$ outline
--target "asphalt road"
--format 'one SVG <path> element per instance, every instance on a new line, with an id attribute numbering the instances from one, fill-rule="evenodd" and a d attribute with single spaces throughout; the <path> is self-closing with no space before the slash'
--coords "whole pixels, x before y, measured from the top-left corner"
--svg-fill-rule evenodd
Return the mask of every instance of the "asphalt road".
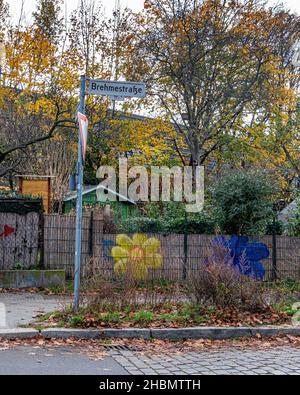
<path id="1" fill-rule="evenodd" d="M 39 349 L 29 346 L 23 347 L 12 348 L 5 350 L 0 350 L 0 375 L 128 375 L 127 371 L 117 362 L 112 357 L 108 356 L 101 360 L 93 360 L 87 356 L 72 349 L 61 347 L 53 350 L 45 349 Z"/>

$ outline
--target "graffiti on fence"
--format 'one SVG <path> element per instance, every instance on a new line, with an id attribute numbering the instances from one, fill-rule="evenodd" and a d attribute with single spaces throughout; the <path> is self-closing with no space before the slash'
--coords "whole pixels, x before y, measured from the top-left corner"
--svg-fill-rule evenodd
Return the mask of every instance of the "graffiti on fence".
<path id="1" fill-rule="evenodd" d="M 151 269 L 156 269 L 161 267 L 163 258 L 160 252 L 161 245 L 159 240 L 153 236 L 149 238 L 143 234 L 134 234 L 132 238 L 131 238 L 125 234 L 119 234 L 116 238 L 116 246 L 112 247 L 111 254 L 115 262 L 114 268 L 115 274 L 122 275 L 129 271 L 135 280 L 143 280 L 147 278 L 148 270 Z"/>
<path id="2" fill-rule="evenodd" d="M 238 269 L 240 273 L 254 278 L 259 280 L 263 280 L 265 273 L 265 269 L 260 260 L 265 259 L 269 257 L 269 251 L 267 246 L 263 243 L 259 242 L 251 242 L 247 236 L 239 236 L 233 235 L 228 240 L 223 236 L 218 236 L 213 240 L 212 244 L 217 244 L 222 245 L 229 250 L 233 265 Z M 243 255 L 246 259 L 246 264 L 242 263 L 242 259 Z"/>
<path id="3" fill-rule="evenodd" d="M 2 233 L 0 233 L 0 238 L 4 238 L 9 236 L 15 232 L 15 229 L 11 227 L 8 225 L 4 225 L 4 229 Z"/>

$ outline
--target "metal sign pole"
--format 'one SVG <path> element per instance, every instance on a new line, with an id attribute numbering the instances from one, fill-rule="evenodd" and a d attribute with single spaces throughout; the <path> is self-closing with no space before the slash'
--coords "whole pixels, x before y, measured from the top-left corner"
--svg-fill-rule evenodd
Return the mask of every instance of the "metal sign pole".
<path id="1" fill-rule="evenodd" d="M 77 312 L 79 308 L 80 290 L 80 277 L 81 269 L 80 271 L 81 261 L 81 242 L 82 210 L 82 195 L 83 173 L 83 166 L 82 145 L 80 133 L 80 129 L 78 127 L 78 150 L 77 173 L 77 192 L 76 215 L 76 231 L 75 254 L 75 264 L 74 287 L 74 307 L 73 305 L 74 312 Z M 86 78 L 85 76 L 80 76 L 80 101 L 78 110 L 83 114 L 85 113 L 85 100 Z"/>
<path id="2" fill-rule="evenodd" d="M 77 174 L 77 192 L 76 215 L 76 233 L 75 256 L 74 294 L 74 304 L 73 309 L 75 313 L 79 310 L 80 288 L 81 245 L 82 206 L 83 163 L 82 140 L 79 126 L 78 131 L 78 151 Z M 113 101 L 118 100 L 122 100 L 126 97 L 135 97 L 142 98 L 146 96 L 146 84 L 138 82 L 119 81 L 97 80 L 93 80 L 89 79 L 89 95 L 108 96 L 113 97 Z M 80 81 L 80 102 L 78 112 L 84 115 L 85 111 L 85 106 L 86 76 L 81 76 Z M 113 111 L 115 111 L 115 104 L 114 107 Z"/>

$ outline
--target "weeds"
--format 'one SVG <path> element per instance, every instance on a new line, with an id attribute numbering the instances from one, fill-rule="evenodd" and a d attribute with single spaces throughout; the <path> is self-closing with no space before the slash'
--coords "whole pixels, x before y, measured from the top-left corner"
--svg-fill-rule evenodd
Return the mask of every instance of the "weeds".
<path id="1" fill-rule="evenodd" d="M 220 308 L 235 307 L 251 311 L 260 310 L 264 304 L 261 284 L 257 281 L 250 277 L 242 274 L 234 267 L 233 260 L 227 248 L 221 245 L 215 245 L 211 254 L 206 262 L 202 263 L 201 267 L 190 276 L 190 297 L 199 305 L 203 304 L 206 305 L 215 306 Z M 241 263 L 246 265 L 246 261 Z"/>

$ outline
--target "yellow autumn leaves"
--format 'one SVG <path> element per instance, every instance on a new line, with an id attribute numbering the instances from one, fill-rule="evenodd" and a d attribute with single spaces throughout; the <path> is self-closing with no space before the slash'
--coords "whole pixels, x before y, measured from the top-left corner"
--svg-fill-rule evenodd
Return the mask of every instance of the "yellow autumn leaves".
<path id="1" fill-rule="evenodd" d="M 115 262 L 114 270 L 117 275 L 123 275 L 129 272 L 133 279 L 138 280 L 143 280 L 147 278 L 149 269 L 156 269 L 161 267 L 162 263 L 162 256 L 160 253 L 160 241 L 153 237 L 149 238 L 143 234 L 134 234 L 132 238 L 124 234 L 121 234 L 116 236 L 116 242 L 117 246 L 113 247 L 111 251 L 111 254 Z"/>

